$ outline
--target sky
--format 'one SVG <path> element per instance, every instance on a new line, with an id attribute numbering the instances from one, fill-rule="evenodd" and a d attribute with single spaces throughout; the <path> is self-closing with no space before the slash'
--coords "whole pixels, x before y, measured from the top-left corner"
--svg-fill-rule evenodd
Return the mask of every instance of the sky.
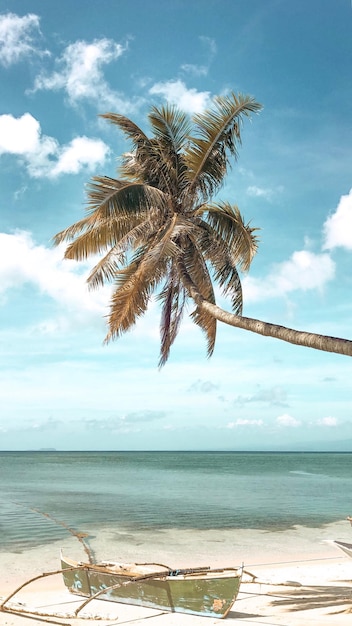
<path id="1" fill-rule="evenodd" d="M 190 305 L 166 366 L 159 370 L 159 308 L 153 299 L 147 313 L 130 332 L 109 345 L 104 344 L 111 286 L 89 292 L 85 282 L 93 263 L 63 260 L 64 248 L 52 246 L 53 235 L 85 216 L 86 185 L 94 174 L 116 176 L 117 158 L 129 148 L 119 131 L 98 116 L 110 111 L 129 116 L 148 133 L 147 113 L 152 105 L 175 104 L 191 115 L 207 109 L 215 96 L 232 92 L 252 95 L 264 108 L 244 124 L 238 161 L 232 167 L 216 199 L 238 205 L 246 221 L 259 229 L 260 247 L 248 274 L 243 275 L 244 315 L 297 329 L 352 339 L 352 80 L 352 8 L 350 0 L 117 0 L 59 0 L 0 0 L 0 450 L 56 449 L 71 450 L 352 450 L 352 358 L 300 347 L 219 324 L 214 355 L 208 360 L 204 336 L 190 321 Z M 218 304 L 229 310 L 231 306 L 219 296 Z"/>

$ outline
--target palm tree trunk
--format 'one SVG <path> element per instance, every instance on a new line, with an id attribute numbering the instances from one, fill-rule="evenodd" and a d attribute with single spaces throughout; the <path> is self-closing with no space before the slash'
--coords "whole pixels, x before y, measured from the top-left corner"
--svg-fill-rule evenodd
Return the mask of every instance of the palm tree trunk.
<path id="1" fill-rule="evenodd" d="M 213 304 L 202 299 L 198 306 L 212 315 L 218 320 L 232 326 L 240 328 L 259 334 L 279 339 L 290 343 L 324 351 L 350 356 L 352 356 L 352 341 L 347 339 L 338 338 L 309 332 L 297 330 L 251 318 L 241 316 L 228 312 Z"/>
<path id="2" fill-rule="evenodd" d="M 245 317 L 228 312 L 204 299 L 202 295 L 198 292 L 181 259 L 177 264 L 185 286 L 190 296 L 195 302 L 199 308 L 205 310 L 216 319 L 226 324 L 262 335 L 278 339 L 289 343 L 311 348 L 322 351 L 331 352 L 348 356 L 352 356 L 352 341 L 347 339 L 339 338 L 308 332 L 295 330 L 278 325 L 251 318 Z"/>

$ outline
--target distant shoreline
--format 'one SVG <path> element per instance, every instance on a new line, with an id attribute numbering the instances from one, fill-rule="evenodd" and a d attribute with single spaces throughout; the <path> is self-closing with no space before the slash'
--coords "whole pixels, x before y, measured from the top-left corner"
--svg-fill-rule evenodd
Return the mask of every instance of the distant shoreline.
<path id="1" fill-rule="evenodd" d="M 39 448 L 41 449 L 7 450 L 0 450 L 0 454 L 15 453 L 47 453 L 78 454 L 93 453 L 97 454 L 102 453 L 111 454 L 115 453 L 122 454 L 189 454 L 264 454 L 279 455 L 282 454 L 318 454 L 342 454 L 340 455 L 352 454 L 352 450 L 278 450 L 213 450 L 209 449 L 191 450 L 167 450 L 163 449 L 143 450 L 145 449 L 137 450 L 100 450 L 96 449 L 78 450 L 74 449 L 66 450 L 62 450 L 54 448 Z"/>

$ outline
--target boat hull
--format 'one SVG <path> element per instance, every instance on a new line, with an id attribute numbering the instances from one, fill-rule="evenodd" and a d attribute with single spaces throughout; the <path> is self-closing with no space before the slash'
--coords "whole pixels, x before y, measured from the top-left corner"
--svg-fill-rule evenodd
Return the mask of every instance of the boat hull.
<path id="1" fill-rule="evenodd" d="M 338 547 L 346 554 L 351 558 L 352 558 L 352 544 L 335 540 L 334 543 Z"/>
<path id="2" fill-rule="evenodd" d="M 113 567 L 105 567 L 101 565 L 84 565 L 63 557 L 61 559 L 64 583 L 69 590 L 73 593 L 90 598 L 96 595 L 100 599 L 174 612 L 221 618 L 227 615 L 235 601 L 239 590 L 241 579 L 241 572 L 236 569 L 230 569 L 214 571 L 210 570 L 203 571 L 201 575 L 192 573 L 184 574 L 173 573 L 170 577 L 166 569 L 165 574 L 160 575 L 160 567 L 154 566 L 159 575 L 155 578 L 151 572 L 143 576 L 143 571 L 139 574 L 133 576 L 115 572 Z M 80 569 L 71 569 L 76 567 Z"/>

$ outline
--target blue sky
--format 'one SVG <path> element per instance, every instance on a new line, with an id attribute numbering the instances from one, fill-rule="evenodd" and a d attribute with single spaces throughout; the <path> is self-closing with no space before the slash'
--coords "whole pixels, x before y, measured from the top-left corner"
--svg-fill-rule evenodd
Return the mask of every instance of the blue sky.
<path id="1" fill-rule="evenodd" d="M 231 91 L 250 94 L 263 104 L 262 112 L 244 125 L 239 159 L 232 169 L 218 197 L 238 205 L 247 221 L 260 229 L 260 247 L 248 276 L 243 276 L 244 315 L 308 331 L 352 339 L 352 169 L 352 81 L 352 9 L 350 0 L 243 0 L 63 0 L 59 2 L 0 0 L 0 450 L 44 448 L 71 449 L 325 449 L 348 450 L 352 448 L 351 358 L 294 346 L 219 324 L 215 354 L 208 361 L 203 337 L 186 316 L 166 367 L 158 371 L 159 323 L 157 302 L 131 332 L 114 343 L 104 345 L 110 288 L 89 293 L 84 282 L 91 265 L 63 260 L 63 249 L 52 247 L 52 235 L 84 216 L 85 185 L 93 174 L 115 175 L 117 158 L 128 147 L 116 129 L 97 117 L 108 110 L 125 114 L 147 130 L 146 115 L 151 104 L 175 103 L 191 114 L 208 107 L 213 96 Z"/>

